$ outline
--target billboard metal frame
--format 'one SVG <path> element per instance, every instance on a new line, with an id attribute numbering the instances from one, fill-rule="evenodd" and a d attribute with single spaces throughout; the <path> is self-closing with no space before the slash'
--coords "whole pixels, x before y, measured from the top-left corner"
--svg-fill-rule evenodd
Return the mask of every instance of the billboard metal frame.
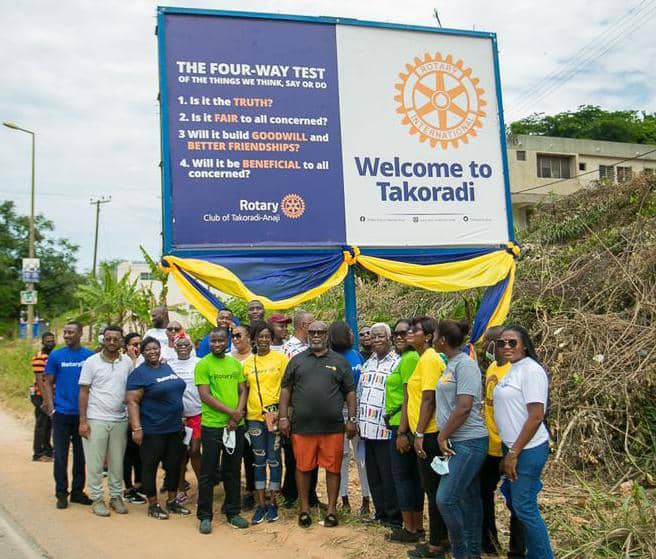
<path id="1" fill-rule="evenodd" d="M 243 246 L 231 248 L 225 246 L 192 249 L 175 247 L 173 243 L 172 217 L 171 166 L 169 147 L 169 131 L 166 62 L 165 27 L 166 15 L 187 15 L 294 21 L 334 25 L 341 25 L 432 33 L 455 36 L 472 37 L 490 40 L 492 51 L 499 126 L 501 155 L 503 170 L 506 213 L 509 241 L 515 241 L 508 167 L 508 162 L 498 52 L 497 35 L 492 32 L 472 31 L 370 21 L 348 18 L 265 13 L 170 7 L 161 7 L 157 7 L 157 32 L 158 42 L 161 149 L 163 254 L 184 257 L 202 258 L 204 256 L 218 256 L 222 253 L 251 250 L 255 253 L 267 254 L 294 249 L 302 252 L 303 248 L 254 246 L 250 249 Z M 421 253 L 422 248 L 402 247 L 374 249 L 382 257 L 389 251 L 413 254 Z M 340 246 L 329 247 L 313 245 L 306 250 L 318 251 L 322 250 L 331 251 Z M 349 273 L 345 286 L 352 280 Z M 439 247 L 447 252 L 451 247 Z"/>

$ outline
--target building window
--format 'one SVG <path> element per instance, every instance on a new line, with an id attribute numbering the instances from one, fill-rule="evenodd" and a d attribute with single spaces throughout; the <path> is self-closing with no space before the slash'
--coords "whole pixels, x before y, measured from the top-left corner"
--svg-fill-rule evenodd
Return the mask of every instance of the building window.
<path id="1" fill-rule="evenodd" d="M 554 156 L 538 154 L 537 157 L 537 175 L 541 178 L 570 178 L 570 157 L 564 156 Z"/>
<path id="2" fill-rule="evenodd" d="M 580 162 L 578 166 L 580 172 L 581 171 L 586 171 L 586 163 L 582 163 Z"/>
<path id="3" fill-rule="evenodd" d="M 615 178 L 614 167 L 605 165 L 599 165 L 599 180 L 604 180 L 605 179 L 610 182 L 614 182 Z"/>
<path id="4" fill-rule="evenodd" d="M 516 157 L 518 161 L 526 161 L 526 151 L 522 150 L 517 150 L 516 153 Z"/>
<path id="5" fill-rule="evenodd" d="M 143 272 L 139 274 L 139 277 L 140 281 L 151 281 L 153 280 L 153 276 L 152 273 L 148 272 Z"/>
<path id="6" fill-rule="evenodd" d="M 628 166 L 624 167 L 625 166 L 617 166 L 616 170 L 617 172 L 617 181 L 621 183 L 631 180 L 632 176 L 632 167 Z"/>
<path id="7" fill-rule="evenodd" d="M 652 168 L 644 168 L 643 173 L 648 176 L 653 176 L 654 174 L 654 169 Z"/>

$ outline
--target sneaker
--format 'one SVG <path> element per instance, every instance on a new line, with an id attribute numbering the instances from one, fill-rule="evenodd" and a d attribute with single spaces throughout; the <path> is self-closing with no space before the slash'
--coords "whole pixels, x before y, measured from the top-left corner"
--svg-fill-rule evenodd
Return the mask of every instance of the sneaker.
<path id="1" fill-rule="evenodd" d="M 254 526 L 255 525 L 262 523 L 265 519 L 265 517 L 267 513 L 268 512 L 266 507 L 264 506 L 258 506 L 256 509 L 251 522 Z"/>
<path id="2" fill-rule="evenodd" d="M 167 501 L 166 508 L 169 513 L 173 513 L 182 515 L 186 516 L 191 514 L 190 510 L 180 504 L 179 504 L 175 499 L 171 501 Z"/>
<path id="3" fill-rule="evenodd" d="M 228 518 L 228 523 L 232 526 L 239 529 L 245 529 L 249 527 L 249 523 L 243 518 L 239 515 L 238 514 L 232 516 Z"/>
<path id="4" fill-rule="evenodd" d="M 202 534 L 210 534 L 212 531 L 212 521 L 209 519 L 202 519 L 200 522 L 199 528 L 199 532 Z"/>
<path id="5" fill-rule="evenodd" d="M 149 505 L 147 515 L 157 519 L 164 520 L 169 518 L 169 514 L 160 507 L 159 503 L 155 503 L 157 504 Z"/>
<path id="6" fill-rule="evenodd" d="M 124 491 L 124 499 L 128 502 L 134 504 L 145 504 L 147 501 L 145 497 L 138 493 L 135 488 L 131 488 L 131 489 Z"/>
<path id="7" fill-rule="evenodd" d="M 71 503 L 75 503 L 88 506 L 94 503 L 83 491 L 78 493 L 71 493 L 70 500 Z"/>
<path id="8" fill-rule="evenodd" d="M 409 531 L 403 527 L 403 528 L 393 529 L 388 539 L 392 542 L 403 543 L 417 543 L 421 540 L 418 532 L 413 533 Z"/>
<path id="9" fill-rule="evenodd" d="M 68 506 L 68 500 L 67 495 L 63 494 L 61 495 L 57 495 L 56 500 L 56 508 L 59 509 L 66 509 Z"/>
<path id="10" fill-rule="evenodd" d="M 274 522 L 278 520 L 279 518 L 278 512 L 278 508 L 276 504 L 270 504 L 267 509 L 266 516 L 267 523 L 268 522 Z"/>
<path id="11" fill-rule="evenodd" d="M 110 517 L 110 511 L 105 504 L 102 498 L 92 502 L 92 512 L 96 515 L 100 517 Z"/>
<path id="12" fill-rule="evenodd" d="M 118 514 L 127 514 L 128 510 L 123 500 L 120 496 L 110 498 L 109 504 L 110 508 L 114 510 Z"/>
<path id="13" fill-rule="evenodd" d="M 252 493 L 245 493 L 242 498 L 242 511 L 247 512 L 251 510 L 255 507 L 255 499 Z"/>

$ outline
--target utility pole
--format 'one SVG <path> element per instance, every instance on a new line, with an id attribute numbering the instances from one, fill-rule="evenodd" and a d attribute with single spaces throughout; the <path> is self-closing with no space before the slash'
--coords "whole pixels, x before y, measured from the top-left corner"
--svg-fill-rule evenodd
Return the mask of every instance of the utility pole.
<path id="1" fill-rule="evenodd" d="M 3 125 L 8 128 L 24 132 L 31 135 L 31 202 L 30 206 L 31 208 L 29 224 L 29 240 L 28 255 L 31 259 L 35 257 L 35 132 L 18 126 L 11 122 L 3 122 Z M 33 338 L 33 327 L 34 309 L 33 304 L 27 304 L 27 329 L 26 336 L 27 340 L 31 342 Z M 28 291 L 34 291 L 34 283 L 29 282 L 25 285 Z"/>
<path id="2" fill-rule="evenodd" d="M 92 274 L 95 278 L 96 272 L 97 252 L 98 244 L 99 224 L 100 208 L 101 204 L 109 203 L 111 200 L 111 195 L 106 198 L 104 196 L 96 199 L 91 199 L 90 202 L 91 205 L 96 205 L 95 237 L 94 242 L 93 263 L 92 270 Z"/>

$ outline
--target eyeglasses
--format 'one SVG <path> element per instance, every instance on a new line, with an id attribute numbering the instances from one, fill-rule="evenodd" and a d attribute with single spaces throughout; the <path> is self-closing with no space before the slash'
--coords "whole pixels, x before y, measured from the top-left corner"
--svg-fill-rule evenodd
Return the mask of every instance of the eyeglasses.
<path id="1" fill-rule="evenodd" d="M 309 330 L 308 333 L 309 336 L 313 337 L 315 336 L 322 337 L 327 334 L 327 330 Z"/>
<path id="2" fill-rule="evenodd" d="M 180 327 L 169 327 L 168 326 L 167 331 L 172 332 L 177 332 L 182 330 L 182 328 Z"/>
<path id="3" fill-rule="evenodd" d="M 238 340 L 242 338 L 242 334 L 240 333 L 233 333 L 232 335 L 232 339 Z"/>
<path id="4" fill-rule="evenodd" d="M 518 344 L 518 340 L 514 339 L 499 339 L 495 341 L 495 344 L 497 348 L 501 349 L 507 346 L 511 348 L 512 349 L 516 348 Z"/>
<path id="5" fill-rule="evenodd" d="M 404 331 L 394 331 L 393 333 L 393 337 L 406 337 L 409 331 L 410 330 L 406 330 Z"/>

